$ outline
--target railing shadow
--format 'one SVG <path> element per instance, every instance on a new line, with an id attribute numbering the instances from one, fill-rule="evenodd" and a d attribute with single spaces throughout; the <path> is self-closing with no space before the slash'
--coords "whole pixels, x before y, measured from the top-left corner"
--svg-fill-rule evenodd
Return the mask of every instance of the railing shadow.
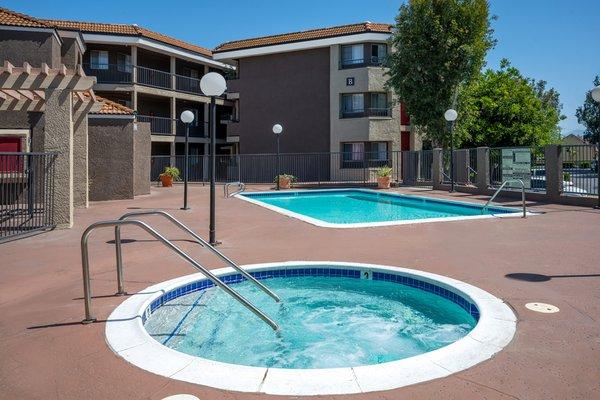
<path id="1" fill-rule="evenodd" d="M 511 273 L 505 275 L 506 278 L 523 281 L 530 282 L 544 282 L 549 281 L 553 279 L 560 278 L 589 278 L 600 277 L 600 274 L 583 274 L 561 275 L 547 275 L 531 273 Z"/>

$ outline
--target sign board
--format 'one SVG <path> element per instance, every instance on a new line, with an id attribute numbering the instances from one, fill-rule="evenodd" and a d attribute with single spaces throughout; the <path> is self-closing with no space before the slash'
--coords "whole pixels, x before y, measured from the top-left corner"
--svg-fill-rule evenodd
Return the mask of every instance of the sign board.
<path id="1" fill-rule="evenodd" d="M 510 148 L 508 149 L 502 149 L 502 179 L 503 181 L 511 179 L 518 179 L 522 180 L 526 188 L 531 188 L 531 150 L 528 148 Z M 511 182 L 507 183 L 506 187 L 516 188 L 520 188 L 519 183 Z"/>
<path id="2" fill-rule="evenodd" d="M 354 86 L 355 82 L 355 78 L 353 77 L 347 77 L 346 80 L 346 86 Z"/>

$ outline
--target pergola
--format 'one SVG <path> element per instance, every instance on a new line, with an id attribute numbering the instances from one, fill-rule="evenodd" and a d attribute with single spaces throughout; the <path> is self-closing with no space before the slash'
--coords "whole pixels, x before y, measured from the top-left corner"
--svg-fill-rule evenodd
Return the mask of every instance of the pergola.
<path id="1" fill-rule="evenodd" d="M 100 111 L 102 104 L 96 97 L 92 89 L 97 79 L 86 76 L 81 66 L 71 70 L 63 64 L 54 69 L 44 63 L 37 69 L 26 62 L 19 68 L 7 61 L 0 68 L 0 112 L 14 112 L 18 113 L 39 112 L 44 113 L 44 127 L 42 137 L 34 138 L 38 143 L 34 151 L 59 152 L 54 165 L 55 176 L 54 209 L 55 221 L 58 227 L 71 227 L 73 218 L 74 198 L 81 199 L 77 205 L 87 205 L 88 180 L 87 175 L 87 155 L 88 132 L 87 113 Z"/>

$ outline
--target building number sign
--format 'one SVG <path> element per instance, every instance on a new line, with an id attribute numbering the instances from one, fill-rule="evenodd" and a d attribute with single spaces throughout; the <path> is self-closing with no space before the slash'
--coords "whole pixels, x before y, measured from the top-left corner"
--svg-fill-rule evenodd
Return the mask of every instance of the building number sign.
<path id="1" fill-rule="evenodd" d="M 355 82 L 355 78 L 353 77 L 347 77 L 346 80 L 346 86 L 354 86 Z"/>

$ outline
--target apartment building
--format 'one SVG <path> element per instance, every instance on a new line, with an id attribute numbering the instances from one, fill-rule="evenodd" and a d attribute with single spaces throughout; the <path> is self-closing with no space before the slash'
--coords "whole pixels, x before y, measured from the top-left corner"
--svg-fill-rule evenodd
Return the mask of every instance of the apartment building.
<path id="1" fill-rule="evenodd" d="M 229 82 L 228 97 L 238 102 L 236 118 L 240 122 L 231 126 L 227 134 L 239 144 L 239 152 L 247 154 L 274 152 L 275 140 L 270 127 L 277 122 L 285 128 L 281 138 L 281 152 L 344 152 L 341 168 L 351 168 L 367 162 L 374 166 L 390 163 L 390 151 L 419 149 L 421 145 L 419 138 L 411 132 L 410 119 L 402 104 L 386 86 L 386 70 L 382 64 L 390 49 L 387 42 L 391 33 L 391 25 L 367 22 L 349 25 L 235 41 L 222 44 L 213 50 L 213 58 L 236 66 L 238 78 Z"/>

